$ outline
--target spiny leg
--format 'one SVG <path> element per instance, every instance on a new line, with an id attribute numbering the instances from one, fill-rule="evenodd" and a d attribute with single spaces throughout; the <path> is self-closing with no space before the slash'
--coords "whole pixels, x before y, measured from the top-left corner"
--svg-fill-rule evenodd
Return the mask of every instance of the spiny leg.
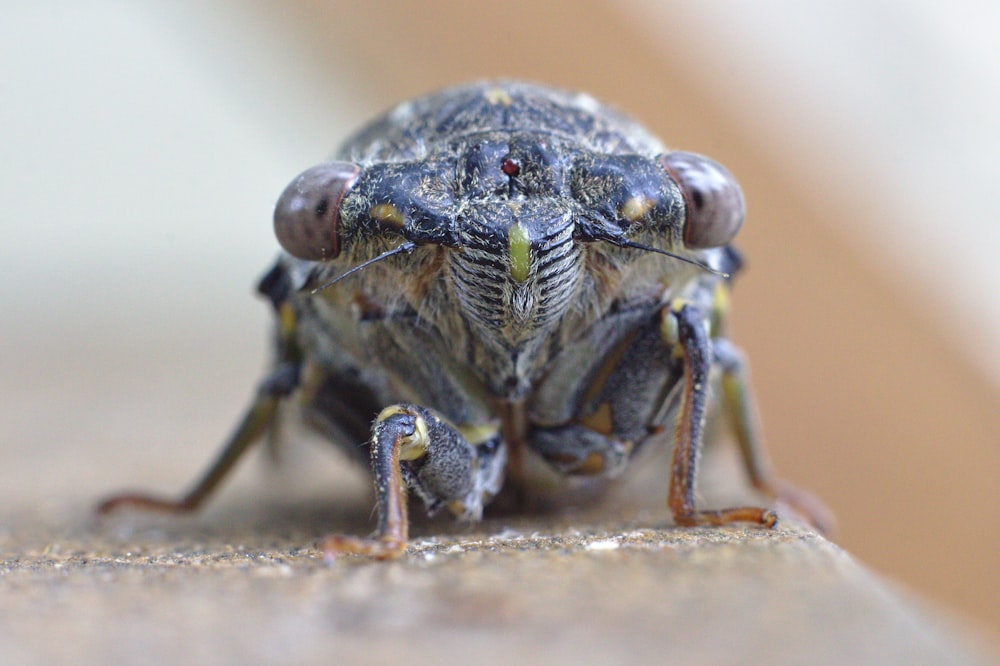
<path id="1" fill-rule="evenodd" d="M 722 372 L 722 406 L 735 435 L 750 482 L 757 489 L 773 499 L 790 507 L 805 518 L 821 533 L 828 534 L 834 530 L 835 522 L 832 512 L 817 498 L 776 476 L 766 452 L 760 441 L 757 413 L 750 390 L 745 361 L 740 351 L 727 340 L 718 339 L 713 346 L 714 357 Z"/>
<path id="2" fill-rule="evenodd" d="M 127 493 L 113 496 L 101 502 L 96 511 L 103 514 L 126 507 L 167 512 L 185 513 L 197 509 L 213 492 L 229 473 L 244 453 L 266 433 L 270 430 L 275 420 L 279 405 L 298 385 L 300 370 L 297 364 L 280 364 L 261 384 L 255 400 L 217 458 L 189 492 L 177 500 L 141 493 Z"/>
<path id="3" fill-rule="evenodd" d="M 685 303 L 675 303 L 664 313 L 666 330 L 671 331 L 667 337 L 675 337 L 677 349 L 683 363 L 683 388 L 674 436 L 668 504 L 678 525 L 724 525 L 736 522 L 750 522 L 772 527 L 778 519 L 773 511 L 755 507 L 737 507 L 720 510 L 699 510 L 695 508 L 694 489 L 705 418 L 709 375 L 712 364 L 712 344 L 701 315 L 695 307 Z"/>
<path id="4" fill-rule="evenodd" d="M 481 517 L 483 504 L 491 499 L 501 487 L 506 459 L 506 449 L 496 427 L 468 428 L 461 432 L 433 411 L 416 405 L 400 404 L 385 408 L 377 417 L 372 428 L 371 461 L 374 478 L 378 523 L 374 535 L 368 538 L 339 535 L 327 537 L 320 546 L 326 555 L 357 554 L 383 559 L 398 558 L 405 550 L 408 538 L 408 489 L 413 491 L 423 500 L 430 514 L 444 507 L 457 516 L 476 521 Z"/>

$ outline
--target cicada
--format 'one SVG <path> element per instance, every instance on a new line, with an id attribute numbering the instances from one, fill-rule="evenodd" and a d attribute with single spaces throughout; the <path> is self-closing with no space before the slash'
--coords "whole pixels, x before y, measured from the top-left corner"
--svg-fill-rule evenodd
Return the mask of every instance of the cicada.
<path id="1" fill-rule="evenodd" d="M 786 500 L 820 528 L 830 521 L 821 504 L 775 478 L 761 443 L 743 355 L 725 335 L 730 285 L 742 262 L 731 242 L 744 221 L 744 197 L 732 174 L 710 158 L 667 149 L 639 124 L 587 96 L 519 82 L 482 82 L 445 90 L 401 104 L 362 128 L 328 161 L 299 174 L 278 198 L 273 225 L 283 252 L 258 285 L 277 315 L 274 361 L 246 415 L 212 466 L 185 496 L 175 500 L 135 494 L 115 496 L 100 505 L 103 512 L 126 505 L 173 511 L 194 510 L 210 495 L 244 452 L 269 433 L 284 403 L 296 399 L 309 424 L 341 448 L 368 461 L 373 475 L 379 523 L 372 537 L 330 536 L 322 542 L 323 551 L 392 558 L 404 553 L 408 539 L 408 496 L 416 495 L 431 514 L 443 510 L 473 521 L 505 485 L 530 491 L 526 466 L 534 459 L 565 475 L 612 478 L 621 474 L 639 449 L 665 431 L 672 439 L 667 503 L 677 525 L 774 524 L 774 508 L 753 506 L 708 509 L 697 505 L 694 490 L 707 415 L 721 414 L 732 428 L 750 484 L 773 501 Z"/>

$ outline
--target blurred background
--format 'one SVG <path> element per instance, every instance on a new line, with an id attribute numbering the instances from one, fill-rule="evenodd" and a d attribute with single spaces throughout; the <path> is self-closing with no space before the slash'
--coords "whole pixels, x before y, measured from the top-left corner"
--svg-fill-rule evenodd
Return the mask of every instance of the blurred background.
<path id="1" fill-rule="evenodd" d="M 350 130 L 396 101 L 443 86 L 480 77 L 518 77 L 586 91 L 640 119 L 671 147 L 701 152 L 721 161 L 741 180 L 750 207 L 739 243 L 749 262 L 735 292 L 735 337 L 750 356 L 768 443 L 781 474 L 825 498 L 840 518 L 836 541 L 876 570 L 969 617 L 1000 628 L 1000 390 L 1000 314 L 995 295 L 1000 279 L 996 154 L 1000 154 L 1000 8 L 993 2 L 791 2 L 555 1 L 547 3 L 387 2 L 52 2 L 6 6 L 0 29 L 0 192 L 3 224 L 0 336 L 0 541 L 16 533 L 19 516 L 57 514 L 68 502 L 86 508 L 96 496 L 125 482 L 174 488 L 188 482 L 213 451 L 248 397 L 265 361 L 269 314 L 250 289 L 276 252 L 269 221 L 274 200 L 294 174 L 323 159 Z"/>

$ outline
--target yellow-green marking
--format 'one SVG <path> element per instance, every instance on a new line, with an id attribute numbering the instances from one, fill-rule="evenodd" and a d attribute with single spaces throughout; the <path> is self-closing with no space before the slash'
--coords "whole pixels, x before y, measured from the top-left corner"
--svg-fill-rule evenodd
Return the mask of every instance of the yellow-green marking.
<path id="1" fill-rule="evenodd" d="M 512 279 L 519 283 L 523 283 L 528 278 L 530 265 L 530 240 L 524 227 L 519 222 L 511 226 L 508 233 L 510 272 Z"/>

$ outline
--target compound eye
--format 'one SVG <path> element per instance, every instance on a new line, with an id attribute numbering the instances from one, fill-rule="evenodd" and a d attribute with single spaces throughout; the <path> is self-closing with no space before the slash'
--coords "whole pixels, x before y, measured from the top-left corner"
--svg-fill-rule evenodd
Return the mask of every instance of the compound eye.
<path id="1" fill-rule="evenodd" d="M 312 261 L 325 261 L 338 257 L 340 250 L 340 238 L 339 227 L 341 202 L 356 182 L 361 170 L 357 164 L 343 162 L 331 162 L 312 167 L 301 174 L 284 190 L 277 203 L 274 214 L 274 228 L 277 239 L 282 247 L 295 257 Z"/>
<path id="2" fill-rule="evenodd" d="M 740 187 L 731 174 L 717 162 L 693 153 L 674 152 L 660 156 L 660 162 L 680 186 L 685 200 L 686 214 L 684 237 L 685 246 L 694 249 L 718 247 L 728 244 L 741 228 L 745 214 L 745 203 Z"/>

